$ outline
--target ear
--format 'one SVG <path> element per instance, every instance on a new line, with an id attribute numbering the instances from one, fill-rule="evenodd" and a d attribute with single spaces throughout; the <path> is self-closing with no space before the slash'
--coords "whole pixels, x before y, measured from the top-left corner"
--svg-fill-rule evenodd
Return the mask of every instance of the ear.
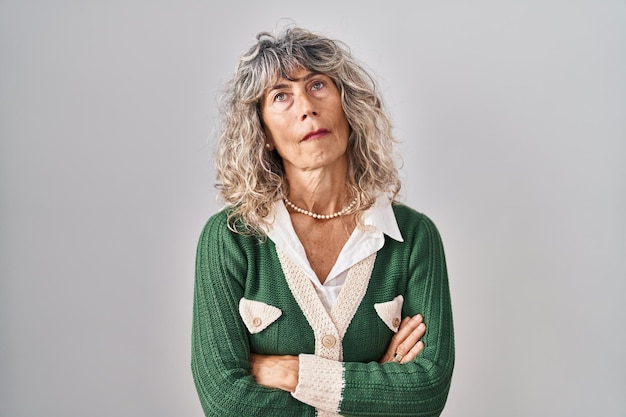
<path id="1" fill-rule="evenodd" d="M 264 145 L 266 150 L 271 151 L 275 150 L 275 143 L 272 136 L 270 131 L 263 125 L 263 130 L 265 138 L 265 145 Z"/>

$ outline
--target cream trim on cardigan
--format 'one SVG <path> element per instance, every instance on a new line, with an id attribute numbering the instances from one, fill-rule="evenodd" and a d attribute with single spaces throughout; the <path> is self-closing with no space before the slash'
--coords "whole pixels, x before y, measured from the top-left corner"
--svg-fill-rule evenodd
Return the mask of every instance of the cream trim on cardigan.
<path id="1" fill-rule="evenodd" d="M 402 295 L 397 295 L 392 301 L 381 303 L 377 303 L 373 305 L 378 315 L 389 328 L 391 330 L 395 333 L 399 330 L 399 326 L 401 323 L 401 317 L 402 307 L 404 299 Z"/>
<path id="2" fill-rule="evenodd" d="M 333 416 L 338 414 L 343 386 L 342 340 L 349 325 L 366 293 L 376 257 L 375 252 L 349 269 L 348 275 L 339 295 L 337 302 L 330 312 L 326 310 L 306 272 L 279 248 L 276 249 L 289 288 L 315 335 L 315 355 L 300 355 L 301 367 L 298 386 L 292 396 L 317 408 L 318 416 Z M 335 374 L 337 383 L 330 386 L 318 386 L 316 373 Z M 319 358 L 329 359 L 338 362 L 318 361 Z"/>
<path id="3" fill-rule="evenodd" d="M 343 362 L 323 359 L 315 355 L 305 354 L 299 355 L 300 366 L 299 369 L 299 382 L 292 396 L 301 401 L 306 400 L 307 403 L 316 407 L 316 417 L 334 417 L 339 416 L 338 412 L 344 385 L 343 382 Z"/>
<path id="4" fill-rule="evenodd" d="M 262 331 L 275 321 L 282 315 L 282 311 L 278 308 L 262 302 L 254 300 L 250 300 L 243 297 L 239 303 L 239 310 L 242 320 L 251 334 L 258 333 Z"/>

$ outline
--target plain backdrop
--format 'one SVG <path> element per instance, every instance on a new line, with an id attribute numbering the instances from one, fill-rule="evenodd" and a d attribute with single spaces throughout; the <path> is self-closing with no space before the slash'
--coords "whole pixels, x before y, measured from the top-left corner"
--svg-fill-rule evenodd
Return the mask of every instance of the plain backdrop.
<path id="1" fill-rule="evenodd" d="M 238 1 L 144 0 L 74 1 L 0 0 L 0 417 L 198 417 L 202 415 L 190 370 L 190 340 L 195 247 L 205 220 L 218 209 L 212 165 L 217 92 L 232 73 L 238 56 L 254 42 L 255 34 L 291 22 L 345 41 L 380 83 L 404 160 L 402 201 L 430 216 L 440 228 L 447 254 L 456 330 L 457 364 L 444 417 L 626 416 L 625 302 L 626 270 L 626 4 L 624 0 L 462 1 Z"/>

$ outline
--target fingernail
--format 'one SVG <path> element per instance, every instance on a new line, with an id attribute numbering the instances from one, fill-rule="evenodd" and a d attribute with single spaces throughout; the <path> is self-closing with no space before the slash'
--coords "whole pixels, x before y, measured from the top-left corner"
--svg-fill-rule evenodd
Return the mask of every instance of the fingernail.
<path id="1" fill-rule="evenodd" d="M 425 324 L 421 323 L 418 327 L 419 330 L 421 330 L 425 329 Z"/>
<path id="2" fill-rule="evenodd" d="M 413 316 L 413 319 L 418 321 L 422 320 L 422 318 L 421 314 L 416 314 L 418 315 Z"/>

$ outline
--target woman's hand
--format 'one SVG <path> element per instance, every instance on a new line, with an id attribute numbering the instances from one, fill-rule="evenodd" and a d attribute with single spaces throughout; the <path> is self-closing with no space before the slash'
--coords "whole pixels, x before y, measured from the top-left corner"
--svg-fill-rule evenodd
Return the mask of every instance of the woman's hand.
<path id="1" fill-rule="evenodd" d="M 278 388 L 290 392 L 294 392 L 298 383 L 299 369 L 299 359 L 297 356 L 281 355 L 262 355 L 254 353 L 250 355 L 251 373 L 257 383 L 270 388 Z"/>
<path id="2" fill-rule="evenodd" d="M 426 326 L 423 322 L 423 317 L 419 314 L 412 317 L 406 317 L 401 323 L 398 331 L 392 338 L 386 352 L 379 362 L 380 363 L 390 362 L 394 361 L 403 364 L 412 361 L 424 347 L 424 343 L 420 340 L 424 335 L 426 330 Z"/>

